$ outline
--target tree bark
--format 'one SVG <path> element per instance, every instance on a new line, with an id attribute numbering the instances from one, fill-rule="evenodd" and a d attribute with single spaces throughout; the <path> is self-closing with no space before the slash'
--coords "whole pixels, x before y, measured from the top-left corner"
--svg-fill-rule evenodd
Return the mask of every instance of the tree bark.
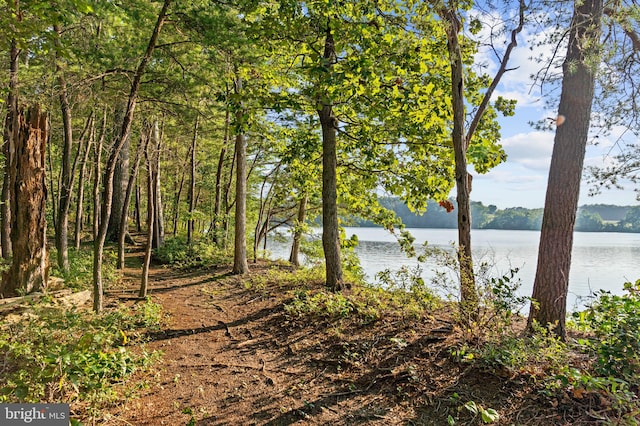
<path id="1" fill-rule="evenodd" d="M 301 197 L 299 203 L 296 222 L 294 228 L 293 241 L 289 261 L 293 266 L 298 267 L 300 266 L 299 258 L 299 254 L 303 232 L 302 231 L 306 216 L 306 208 L 308 200 L 308 195 L 305 191 Z"/>
<path id="2" fill-rule="evenodd" d="M 141 284 L 138 296 L 142 298 L 147 296 L 149 276 L 149 271 L 153 246 L 155 214 L 155 205 L 154 207 L 155 198 L 154 194 L 155 190 L 155 176 L 156 161 L 154 157 L 158 154 L 155 151 L 155 146 L 147 143 L 144 151 L 146 160 L 147 170 L 147 238 L 141 280 Z M 152 155 L 149 155 L 149 146 L 154 149 Z"/>
<path id="3" fill-rule="evenodd" d="M 187 225 L 187 244 L 191 246 L 194 232 L 194 219 L 193 217 L 196 205 L 196 185 L 195 181 L 196 177 L 196 148 L 198 132 L 199 115 L 196 115 L 194 126 L 192 142 L 190 150 L 191 161 L 190 162 L 190 176 L 189 199 L 189 217 Z"/>
<path id="4" fill-rule="evenodd" d="M 125 243 L 128 232 L 128 216 L 129 208 L 132 192 L 134 188 L 138 173 L 139 165 L 144 151 L 148 142 L 149 137 L 148 128 L 143 130 L 137 150 L 132 169 L 129 175 L 129 179 L 127 184 L 121 213 L 122 219 L 120 223 L 120 226 L 118 238 L 118 269 L 124 269 L 125 265 Z"/>
<path id="5" fill-rule="evenodd" d="M 324 99 L 322 107 L 318 111 L 319 118 L 322 130 L 323 161 L 322 180 L 322 223 L 323 227 L 322 238 L 325 260 L 326 271 L 325 278 L 327 287 L 332 291 L 337 292 L 350 289 L 344 282 L 341 261 L 341 252 L 338 217 L 337 194 L 337 122 L 333 114 L 333 105 L 329 99 Z M 331 30 L 328 26 L 326 33 L 324 52 L 324 60 L 325 66 L 332 68 L 336 61 L 336 53 L 333 35 Z"/>
<path id="6" fill-rule="evenodd" d="M 246 166 L 246 142 L 244 134 L 244 113 L 241 104 L 236 113 L 236 138 L 235 142 L 236 160 L 236 181 L 235 210 L 234 251 L 234 263 L 232 271 L 233 274 L 244 274 L 248 272 L 248 268 L 246 242 L 246 193 L 247 189 L 246 178 L 247 173 Z M 242 81 L 238 76 L 234 82 L 236 94 L 242 94 Z"/>
<path id="7" fill-rule="evenodd" d="M 216 175 L 215 193 L 214 210 L 211 230 L 214 244 L 219 246 L 221 241 L 220 240 L 221 215 L 222 193 L 222 182 L 225 158 L 226 158 L 227 147 L 229 143 L 230 114 L 228 107 L 227 108 L 225 114 L 224 132 L 223 145 L 221 149 L 218 161 Z"/>
<path id="8" fill-rule="evenodd" d="M 135 196 L 135 215 L 136 231 L 140 233 L 142 229 L 141 224 L 141 207 L 140 203 L 141 199 L 141 194 L 140 185 L 137 179 L 136 181 Z"/>
<path id="9" fill-rule="evenodd" d="M 184 165 L 186 162 L 186 158 L 184 163 L 180 163 L 177 159 L 177 152 L 175 161 L 178 166 L 176 173 L 180 175 L 180 180 L 175 189 L 175 192 L 173 204 L 173 236 L 175 237 L 178 231 L 179 221 L 180 203 L 184 186 L 185 176 Z"/>
<path id="10" fill-rule="evenodd" d="M 94 148 L 94 164 L 93 197 L 93 241 L 95 242 L 98 237 L 101 219 L 100 212 L 100 190 L 102 171 L 102 149 L 104 145 L 107 121 L 107 108 L 105 107 L 103 111 L 103 116 L 101 126 L 100 134 Z"/>
<path id="11" fill-rule="evenodd" d="M 467 147 L 464 126 L 465 122 L 464 91 L 462 52 L 458 38 L 461 27 L 455 8 L 451 8 L 443 12 L 446 23 L 447 43 L 451 72 L 453 119 L 452 141 L 455 160 L 455 172 L 458 212 L 458 258 L 460 270 L 461 302 L 461 313 L 464 321 L 471 323 L 477 318 L 479 304 L 473 268 L 471 237 L 471 215 L 469 194 L 470 190 L 466 156 Z"/>
<path id="12" fill-rule="evenodd" d="M 155 199 L 154 200 L 154 231 L 153 248 L 158 248 L 164 245 L 165 236 L 164 231 L 163 206 L 161 192 L 161 182 L 159 165 L 162 142 L 162 136 L 163 132 L 160 131 L 158 121 L 154 120 L 152 127 L 150 143 L 153 145 L 156 153 L 158 165 L 157 169 L 154 174 L 155 179 L 154 192 Z"/>
<path id="13" fill-rule="evenodd" d="M 132 82 L 126 111 L 120 132 L 106 165 L 104 184 L 104 194 L 101 212 L 101 222 L 98 230 L 98 234 L 94 244 L 93 283 L 93 309 L 97 312 L 102 311 L 103 301 L 102 262 L 111 209 L 114 186 L 114 178 L 116 163 L 119 153 L 130 134 L 135 109 L 142 77 L 154 51 L 161 29 L 164 23 L 171 0 L 165 0 L 159 15 L 150 40 L 144 55 L 137 69 Z"/>
<path id="14" fill-rule="evenodd" d="M 40 110 L 38 105 L 25 112 L 18 111 L 14 155 L 10 170 L 11 199 L 15 201 L 11 206 L 11 236 L 13 252 L 12 262 L 8 271 L 4 274 L 0 293 L 2 297 L 15 296 L 21 293 L 29 293 L 46 288 L 48 272 L 48 258 L 46 248 L 46 203 L 45 158 L 48 128 L 47 115 Z"/>
<path id="15" fill-rule="evenodd" d="M 18 85 L 19 51 L 16 40 L 14 38 L 11 42 L 9 56 L 10 65 L 9 80 L 9 91 L 7 101 L 7 106 L 8 110 L 5 122 L 4 133 L 3 153 L 5 158 L 2 192 L 2 206 L 0 210 L 0 241 L 2 252 L 2 257 L 7 260 L 12 256 L 11 237 L 11 204 L 10 171 L 12 159 L 15 148 L 15 140 L 17 136 L 18 124 Z M 19 19 L 20 14 L 18 9 L 19 3 L 16 1 L 16 15 Z"/>
<path id="16" fill-rule="evenodd" d="M 576 3 L 569 36 L 567 54 L 563 66 L 563 77 L 558 116 L 564 118 L 557 123 L 546 195 L 533 296 L 534 302 L 530 310 L 528 321 L 529 331 L 535 323 L 543 326 L 552 325 L 556 334 L 562 338 L 566 337 L 565 322 L 574 228 L 593 99 L 594 95 L 595 73 L 592 64 L 600 62 L 593 59 L 599 57 L 598 47 L 601 31 L 603 7 L 603 0 L 584 0 Z"/>
<path id="17" fill-rule="evenodd" d="M 124 206 L 124 202 L 130 171 L 130 137 L 127 138 L 122 145 L 118 155 L 115 168 L 113 188 L 113 198 L 107 234 L 107 240 L 117 242 L 119 238 L 119 234 L 123 219 L 122 214 Z M 118 105 L 115 116 L 116 129 L 122 121 L 122 115 L 127 111 L 122 105 Z M 115 132 L 114 145 L 112 149 L 116 148 L 115 143 L 118 139 L 119 128 Z"/>
<path id="18" fill-rule="evenodd" d="M 73 133 L 71 111 L 68 96 L 66 80 L 64 74 L 58 53 L 56 56 L 56 71 L 59 88 L 59 98 L 63 127 L 63 141 L 61 165 L 61 179 L 59 189 L 59 199 L 57 221 L 57 225 L 55 228 L 55 241 L 57 252 L 57 259 L 58 267 L 66 274 L 69 270 L 68 247 L 68 227 L 69 215 L 73 177 L 71 163 L 73 140 Z M 56 35 L 55 40 L 55 45 L 58 50 L 62 49 L 60 41 L 62 30 L 59 25 L 54 25 L 53 28 Z"/>
<path id="19" fill-rule="evenodd" d="M 95 141 L 95 126 L 93 118 L 93 111 L 91 117 L 89 134 L 80 166 L 76 211 L 76 218 L 74 232 L 74 244 L 77 251 L 80 247 L 84 212 L 84 195 L 85 183 L 86 165 L 88 161 L 91 146 Z"/>

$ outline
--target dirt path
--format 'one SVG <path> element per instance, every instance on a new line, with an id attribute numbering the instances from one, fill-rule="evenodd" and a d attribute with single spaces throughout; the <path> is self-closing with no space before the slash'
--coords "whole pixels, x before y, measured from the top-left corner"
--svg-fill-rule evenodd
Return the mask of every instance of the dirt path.
<path id="1" fill-rule="evenodd" d="M 479 424 L 478 419 L 460 410 L 461 405 L 470 400 L 500 410 L 506 424 L 519 422 L 512 421 L 530 406 L 529 395 L 521 395 L 515 401 L 513 385 L 493 375 L 470 370 L 452 360 L 450 349 L 457 339 L 449 322 L 435 319 L 415 320 L 391 317 L 367 326 L 342 320 L 339 324 L 320 319 L 311 321 L 290 320 L 282 308 L 292 293 L 274 283 L 259 292 L 245 289 L 243 279 L 229 275 L 226 269 L 180 273 L 172 269 L 153 268 L 150 295 L 169 315 L 165 328 L 152 336 L 148 349 L 162 351 L 163 355 L 152 376 L 146 378 L 148 388 L 139 391 L 139 397 L 128 400 L 111 410 L 109 424 L 154 425 L 283 425 L 300 424 L 353 425 L 446 424 L 449 415 L 462 420 L 459 424 Z M 133 290 L 111 293 L 111 302 L 116 303 L 133 295 Z M 266 266 L 254 267 L 251 274 L 263 274 Z M 139 272 L 131 269 L 130 276 L 135 277 Z M 137 287 L 137 279 L 133 278 L 132 287 Z"/>

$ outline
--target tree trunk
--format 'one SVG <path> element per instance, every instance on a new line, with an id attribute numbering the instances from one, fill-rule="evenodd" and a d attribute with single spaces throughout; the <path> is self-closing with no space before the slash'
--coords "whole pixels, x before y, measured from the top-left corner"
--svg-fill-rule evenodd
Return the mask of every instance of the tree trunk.
<path id="1" fill-rule="evenodd" d="M 94 244 L 93 283 L 93 309 L 97 312 L 101 311 L 103 307 L 102 261 L 111 208 L 114 184 L 113 180 L 115 172 L 116 162 L 120 151 L 125 142 L 129 138 L 142 77 L 155 48 L 171 0 L 165 0 L 159 15 L 150 40 L 144 55 L 137 69 L 132 82 L 126 113 L 124 117 L 121 130 L 106 165 L 104 184 L 104 194 L 101 212 L 101 222 L 98 230 L 98 234 Z"/>
<path id="2" fill-rule="evenodd" d="M 107 121 L 107 109 L 105 106 L 103 113 L 103 117 L 101 126 L 100 135 L 94 147 L 94 163 L 93 198 L 93 241 L 97 241 L 101 219 L 100 212 L 100 190 L 102 171 L 101 172 L 102 160 L 102 148 L 104 143 Z"/>
<path id="3" fill-rule="evenodd" d="M 569 37 L 567 54 L 563 66 L 562 90 L 559 104 L 557 125 L 547 188 L 533 296 L 536 303 L 532 305 L 527 324 L 530 331 L 535 323 L 545 326 L 552 323 L 556 334 L 562 338 L 566 337 L 565 321 L 574 228 L 584 159 L 589 128 L 594 89 L 595 76 L 593 67 L 599 54 L 596 50 L 599 43 L 602 22 L 603 0 L 584 0 L 576 3 Z"/>
<path id="4" fill-rule="evenodd" d="M 196 146 L 198 133 L 199 115 L 196 115 L 194 126 L 192 144 L 190 150 L 191 157 L 190 168 L 190 179 L 189 202 L 189 217 L 187 225 L 187 244 L 191 246 L 194 230 L 194 219 L 193 217 L 196 205 L 196 186 L 195 182 L 196 174 Z"/>
<path id="5" fill-rule="evenodd" d="M 180 173 L 181 176 L 180 181 L 175 189 L 175 193 L 173 205 L 173 234 L 174 238 L 177 235 L 179 223 L 179 218 L 180 204 L 182 193 L 184 187 L 185 173 L 183 165 L 178 162 L 176 157 L 176 163 L 178 163 L 178 168 L 175 173 Z M 177 152 L 176 155 L 177 158 Z"/>
<path id="6" fill-rule="evenodd" d="M 343 278 L 338 217 L 337 194 L 337 123 L 332 111 L 332 105 L 329 100 L 324 99 L 324 104 L 318 112 L 322 130 L 323 161 L 322 180 L 322 223 L 323 227 L 322 238 L 326 269 L 326 286 L 332 291 L 336 292 L 348 290 L 348 286 L 344 283 Z M 331 29 L 327 27 L 324 51 L 324 61 L 330 69 L 336 61 L 336 54 L 334 40 Z"/>
<path id="7" fill-rule="evenodd" d="M 236 162 L 235 227 L 234 240 L 234 263 L 232 271 L 233 274 L 244 274 L 248 272 L 246 241 L 246 193 L 247 189 L 246 178 L 246 142 L 244 134 L 244 112 L 241 106 L 236 113 L 236 138 L 235 142 Z M 238 76 L 235 81 L 235 90 L 236 94 L 242 94 L 242 81 Z"/>
<path id="8" fill-rule="evenodd" d="M 155 193 L 155 174 L 156 162 L 155 157 L 158 153 L 155 151 L 155 147 L 151 144 L 146 144 L 145 154 L 147 169 L 147 237 L 140 288 L 138 296 L 142 298 L 147 296 L 149 275 L 149 271 L 151 259 L 154 234 L 155 210 L 154 204 L 155 200 L 154 191 Z M 148 154 L 150 146 L 153 150 L 152 156 Z"/>
<path id="9" fill-rule="evenodd" d="M 0 293 L 2 297 L 13 296 L 23 293 L 29 293 L 46 288 L 48 271 L 48 258 L 46 248 L 46 200 L 45 163 L 46 142 L 48 130 L 47 115 L 36 106 L 25 113 L 18 111 L 14 154 L 10 172 L 11 199 L 15 201 L 11 206 L 11 236 L 13 252 L 12 262 L 8 271 L 4 274 Z"/>
<path id="10" fill-rule="evenodd" d="M 123 219 L 122 215 L 126 190 L 130 172 L 130 137 L 127 137 L 120 148 L 115 168 L 113 187 L 113 198 L 107 234 L 107 240 L 117 242 Z M 122 115 L 126 110 L 123 105 L 119 105 L 114 116 L 116 128 L 122 121 Z M 114 142 L 118 141 L 118 130 L 114 131 L 115 135 Z M 116 148 L 115 142 L 112 149 Z"/>
<path id="11" fill-rule="evenodd" d="M 140 233 L 142 229 L 141 224 L 141 193 L 140 186 L 138 180 L 136 180 L 135 197 L 135 216 L 136 230 L 139 234 Z"/>
<path id="12" fill-rule="evenodd" d="M 0 212 L 1 216 L 0 231 L 0 242 L 2 250 L 2 257 L 7 260 L 12 256 L 11 237 L 11 202 L 10 173 L 12 158 L 14 153 L 18 127 L 18 68 L 19 50 L 15 39 L 11 41 L 10 50 L 10 60 L 9 91 L 7 101 L 7 106 L 8 110 L 5 122 L 3 152 L 5 158 L 3 186 L 2 189 L 2 206 Z M 16 16 L 20 16 L 18 12 L 18 4 L 16 1 Z"/>
<path id="13" fill-rule="evenodd" d="M 57 225 L 55 231 L 55 241 L 57 252 L 57 259 L 58 267 L 66 274 L 69 270 L 68 247 L 68 228 L 69 214 L 73 181 L 71 162 L 73 142 L 73 133 L 71 111 L 68 97 L 66 81 L 60 62 L 59 53 L 56 56 L 56 71 L 59 88 L 59 98 L 63 127 L 63 141 L 61 165 L 61 180 L 59 190 L 59 199 L 57 221 Z M 62 49 L 60 41 L 62 30 L 59 25 L 54 25 L 53 28 L 56 35 L 55 40 L 55 45 L 58 50 Z"/>
<path id="14" fill-rule="evenodd" d="M 80 166 L 80 170 L 78 184 L 78 189 L 76 211 L 76 217 L 74 233 L 74 244 L 77 251 L 80 247 L 84 212 L 83 213 L 84 205 L 84 195 L 85 183 L 86 165 L 88 161 L 91 146 L 95 141 L 95 127 L 93 117 L 93 111 L 90 117 L 92 117 L 90 127 L 89 135 Z"/>
<path id="15" fill-rule="evenodd" d="M 147 144 L 149 137 L 148 129 L 144 129 L 141 136 L 134 161 L 133 167 L 129 175 L 129 179 L 127 185 L 121 214 L 122 218 L 119 231 L 118 240 L 118 261 L 117 265 L 118 269 L 124 269 L 125 265 L 125 243 L 128 232 L 128 215 L 131 196 L 137 178 L 140 161 Z"/>
<path id="16" fill-rule="evenodd" d="M 306 215 L 306 208 L 308 200 L 308 195 L 305 191 L 302 195 L 300 199 L 298 208 L 297 219 L 294 228 L 293 241 L 289 261 L 293 266 L 298 267 L 300 266 L 299 258 L 299 254 L 301 243 L 303 231 L 303 226 L 305 221 Z"/>
<path id="17" fill-rule="evenodd" d="M 161 182 L 159 165 L 162 141 L 162 134 L 159 129 L 159 125 L 156 119 L 152 126 L 151 138 L 150 141 L 154 147 L 156 153 L 158 165 L 157 169 L 154 174 L 155 179 L 154 192 L 155 197 L 153 206 L 155 210 L 154 215 L 154 231 L 153 248 L 158 248 L 164 245 L 164 240 L 165 236 L 164 231 L 163 206 L 161 192 Z"/>
<path id="18" fill-rule="evenodd" d="M 458 256 L 460 271 L 461 301 L 461 312 L 463 320 L 471 324 L 477 319 L 479 303 L 473 268 L 471 237 L 471 215 L 469 194 L 470 190 L 466 156 L 467 147 L 464 128 L 465 120 L 462 51 L 457 37 L 462 27 L 454 9 L 451 8 L 444 13 L 447 24 L 446 25 L 448 44 L 447 42 L 451 71 L 453 122 L 452 139 L 455 161 L 455 172 L 458 212 Z"/>
<path id="19" fill-rule="evenodd" d="M 222 182 L 225 158 L 229 141 L 230 113 L 227 107 L 225 114 L 224 134 L 223 145 L 221 149 L 217 166 L 216 176 L 215 193 L 214 210 L 211 230 L 214 244 L 220 246 L 221 209 L 222 195 Z"/>
<path id="20" fill-rule="evenodd" d="M 253 262 L 257 263 L 258 252 L 263 236 L 266 241 L 266 235 L 268 232 L 272 209 L 271 208 L 274 184 L 280 169 L 280 163 L 273 170 L 264 177 L 260 192 L 260 206 L 254 232 L 253 257 Z M 264 195 L 264 191 L 271 177 L 272 179 L 271 183 L 269 186 L 266 197 Z"/>

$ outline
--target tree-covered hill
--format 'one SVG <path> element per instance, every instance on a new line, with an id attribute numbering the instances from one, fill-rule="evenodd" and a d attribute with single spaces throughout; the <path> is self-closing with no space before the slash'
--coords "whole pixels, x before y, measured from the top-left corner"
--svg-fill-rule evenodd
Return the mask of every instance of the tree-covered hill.
<path id="1" fill-rule="evenodd" d="M 581 206 L 578 211 L 576 226 L 576 231 L 591 232 L 640 232 L 640 206 L 623 206 L 600 204 Z M 485 205 L 481 202 L 476 201 L 471 203 L 473 221 L 471 226 L 476 229 L 539 230 L 541 226 L 543 209 L 529 209 L 522 207 L 499 209 L 494 205 Z M 454 211 L 449 212 L 434 201 L 429 201 L 426 212 L 422 214 L 412 212 L 401 200 L 391 197 L 381 199 L 381 204 L 386 208 L 393 211 L 402 221 L 405 226 L 412 228 L 457 228 L 456 215 Z M 372 222 L 361 220 L 355 220 L 359 226 L 375 226 Z"/>

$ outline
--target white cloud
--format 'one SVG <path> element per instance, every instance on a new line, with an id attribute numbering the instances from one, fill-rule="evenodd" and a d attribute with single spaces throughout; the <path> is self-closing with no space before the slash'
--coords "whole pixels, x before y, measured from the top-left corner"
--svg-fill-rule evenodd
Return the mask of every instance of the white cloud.
<path id="1" fill-rule="evenodd" d="M 553 145 L 554 133 L 538 131 L 532 131 L 534 132 L 522 133 L 506 138 L 502 141 L 502 145 L 508 156 L 508 162 L 512 164 L 518 164 L 528 169 L 539 171 L 546 171 L 549 167 Z"/>

